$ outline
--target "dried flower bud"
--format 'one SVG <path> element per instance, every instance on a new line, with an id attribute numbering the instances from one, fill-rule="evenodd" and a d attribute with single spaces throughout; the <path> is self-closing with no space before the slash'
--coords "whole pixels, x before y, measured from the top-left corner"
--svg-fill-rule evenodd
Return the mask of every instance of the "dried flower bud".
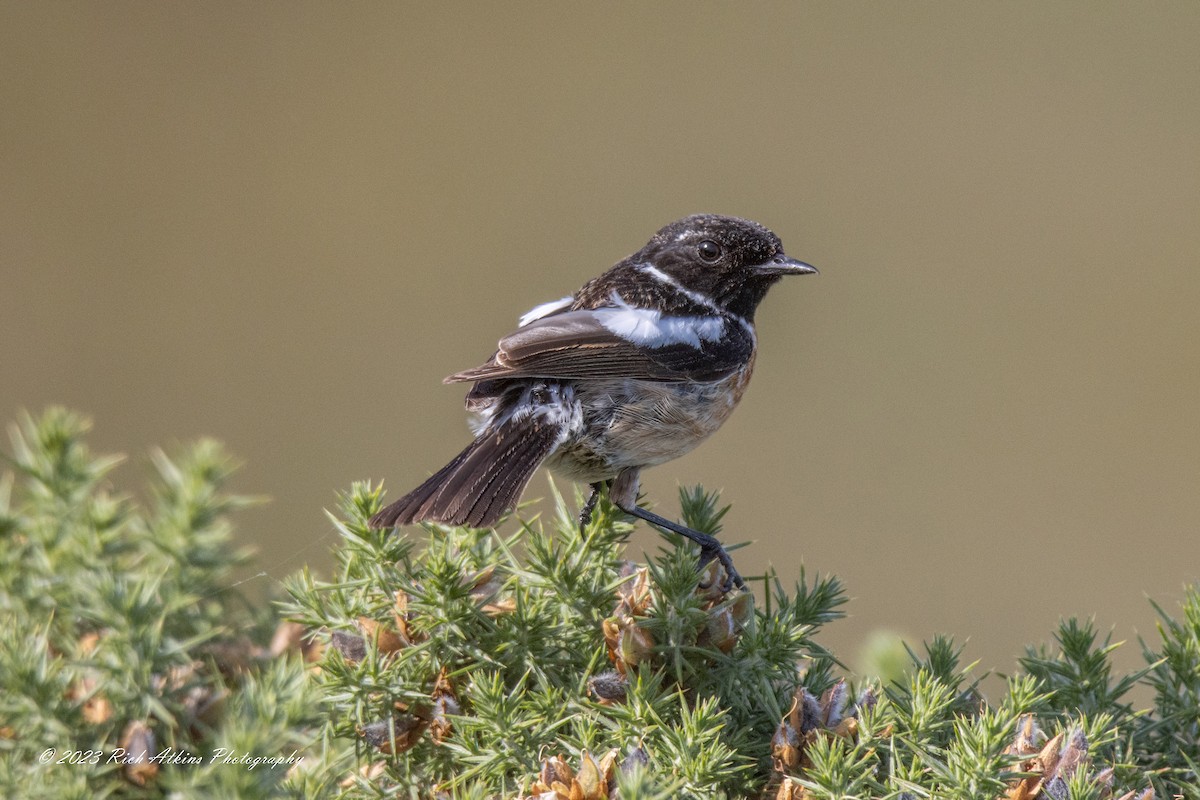
<path id="1" fill-rule="evenodd" d="M 635 620 L 629 615 L 608 617 L 602 623 L 602 631 L 608 648 L 609 656 L 618 671 L 624 673 L 631 667 L 652 656 L 654 644 L 653 637 L 646 631 L 638 626 Z"/>
<path id="2" fill-rule="evenodd" d="M 723 588 L 727 582 L 727 572 L 718 560 L 714 559 L 704 564 L 700 569 L 699 582 L 697 587 L 696 594 L 713 603 L 719 602 L 725 593 Z"/>
<path id="3" fill-rule="evenodd" d="M 358 731 L 359 735 L 370 745 L 387 754 L 401 753 L 406 751 L 416 744 L 427 725 L 426 721 L 408 713 L 400 713 L 393 716 L 391 720 L 384 720 L 363 726 Z"/>
<path id="4" fill-rule="evenodd" d="M 797 726 L 799 731 L 803 734 L 820 728 L 823 720 L 823 713 L 819 700 L 802 686 L 797 688 L 795 698 L 798 702 L 799 722 Z"/>
<path id="5" fill-rule="evenodd" d="M 123 772 L 127 780 L 140 787 L 144 787 L 155 779 L 159 770 L 158 763 L 149 760 L 157 750 L 156 738 L 150 727 L 142 721 L 131 721 L 125 728 L 118 743 L 124 751 L 124 760 Z"/>
<path id="6" fill-rule="evenodd" d="M 845 679 L 841 679 L 823 694 L 820 702 L 821 708 L 821 720 L 824 727 L 829 728 L 836 728 L 844 718 L 849 699 L 849 688 Z"/>
<path id="7" fill-rule="evenodd" d="M 344 631 L 334 631 L 331 636 L 331 644 L 341 655 L 346 662 L 353 665 L 362 661 L 366 656 L 366 642 L 361 636 Z"/>
<path id="8" fill-rule="evenodd" d="M 1011 755 L 1026 755 L 1037 753 L 1045 739 L 1045 734 L 1041 731 L 1034 714 L 1024 714 L 1019 719 L 1016 733 L 1012 742 L 1004 752 Z"/>
<path id="9" fill-rule="evenodd" d="M 599 767 L 586 750 L 581 754 L 580 768 L 576 775 L 576 782 L 583 800 L 607 800 L 607 782 Z"/>
<path id="10" fill-rule="evenodd" d="M 648 568 L 644 567 L 635 567 L 629 573 L 633 578 L 621 582 L 617 588 L 619 600 L 614 613 L 619 616 L 644 616 L 652 604 L 651 580 Z M 622 572 L 623 576 L 627 570 L 623 568 Z"/>
<path id="11" fill-rule="evenodd" d="M 423 641 L 426 637 L 413 629 L 411 625 L 412 615 L 408 609 L 408 595 L 402 591 L 396 591 L 394 597 L 393 615 L 397 631 L 405 642 L 412 643 Z"/>
<path id="12" fill-rule="evenodd" d="M 589 690 L 604 706 L 625 701 L 628 681 L 625 676 L 614 670 L 609 670 L 593 676 L 588 682 Z"/>
<path id="13" fill-rule="evenodd" d="M 82 701 L 81 712 L 85 721 L 93 725 L 103 724 L 113 717 L 113 708 L 111 703 L 104 692 L 98 690 L 99 682 L 95 674 L 88 670 L 73 684 L 67 694 L 70 699 L 77 701 Z"/>
<path id="14" fill-rule="evenodd" d="M 357 626 L 366 641 L 375 645 L 377 651 L 386 654 L 392 654 L 410 644 L 394 631 L 375 620 L 361 615 L 356 621 Z"/>
<path id="15" fill-rule="evenodd" d="M 796 706 L 794 702 L 792 711 L 782 720 L 772 738 L 771 745 L 771 752 L 775 768 L 778 772 L 786 772 L 794 770 L 799 766 L 802 753 L 800 731 L 795 723 L 797 718 L 795 712 Z"/>
<path id="16" fill-rule="evenodd" d="M 1055 775 L 1067 778 L 1074 774 L 1087 758 L 1089 746 L 1086 736 L 1082 731 L 1077 729 L 1072 734 L 1060 753 L 1060 759 L 1054 771 Z"/>
<path id="17" fill-rule="evenodd" d="M 461 585 L 469 590 L 469 596 L 476 605 L 482 607 L 490 603 L 493 598 L 498 594 L 503 584 L 503 575 L 496 575 L 496 565 L 491 565 L 481 570 L 467 576 L 461 581 Z"/>
<path id="18" fill-rule="evenodd" d="M 811 796 L 809 792 L 802 786 L 794 781 L 790 778 L 785 777 L 780 784 L 773 800 L 808 800 Z"/>
<path id="19" fill-rule="evenodd" d="M 860 714 L 864 711 L 869 711 L 875 708 L 878 699 L 873 689 L 869 685 L 859 693 L 855 703 L 856 711 L 856 715 Z"/>
<path id="20" fill-rule="evenodd" d="M 1122 796 L 1117 800 L 1155 800 L 1155 793 L 1153 788 L 1148 788 L 1139 793 L 1134 791 L 1131 791 Z"/>
<path id="21" fill-rule="evenodd" d="M 618 650 L 622 661 L 625 665 L 634 666 L 650 657 L 653 653 L 654 641 L 652 636 L 645 630 L 637 625 L 633 620 L 629 619 L 621 631 Z"/>
<path id="22" fill-rule="evenodd" d="M 697 638 L 696 644 L 700 647 L 711 647 L 727 654 L 733 651 L 738 639 L 739 627 L 729 607 L 720 607 L 709 612 L 706 616 L 704 625 Z"/>
<path id="23" fill-rule="evenodd" d="M 452 724 L 449 717 L 461 714 L 461 708 L 449 680 L 446 669 L 442 668 L 431 695 L 432 701 L 432 706 L 429 713 L 429 723 L 431 734 L 434 740 L 440 743 L 452 733 Z"/>
<path id="24" fill-rule="evenodd" d="M 534 784 L 534 791 L 543 792 L 555 791 L 565 796 L 569 795 L 569 788 L 575 777 L 575 772 L 561 755 L 557 755 L 543 761 L 539 775 Z"/>
<path id="25" fill-rule="evenodd" d="M 744 591 L 739 591 L 734 596 L 729 604 L 731 610 L 735 621 L 740 627 L 744 627 L 752 617 L 754 606 L 754 599 L 751 593 Z"/>
<path id="26" fill-rule="evenodd" d="M 303 624 L 294 621 L 284 620 L 279 623 L 275 630 L 268 648 L 269 655 L 273 658 L 278 658 L 288 652 L 303 652 L 304 635 L 307 629 Z"/>
<path id="27" fill-rule="evenodd" d="M 387 765 L 385 761 L 376 761 L 364 765 L 357 771 L 361 777 L 369 782 L 378 779 L 386 773 Z M 345 789 L 353 787 L 356 783 L 356 778 L 352 774 L 338 783 L 339 787 Z M 306 763 L 303 761 L 299 761 L 296 766 Z"/>
<path id="28" fill-rule="evenodd" d="M 197 685 L 188 690 L 183 700 L 183 707 L 189 723 L 189 727 L 199 739 L 202 728 L 213 729 L 218 726 L 223 715 L 230 691 L 223 686 L 218 688 L 205 685 Z"/>
<path id="29" fill-rule="evenodd" d="M 559 755 L 544 760 L 538 775 L 531 787 L 537 800 L 608 800 L 611 788 L 615 786 L 613 778 L 618 751 L 613 748 L 597 762 L 586 750 L 581 753 L 579 770 L 572 769 L 563 756 Z"/>
<path id="30" fill-rule="evenodd" d="M 648 754 L 640 745 L 631 750 L 621 762 L 620 767 L 621 774 L 627 774 L 637 767 L 649 767 L 650 761 Z"/>

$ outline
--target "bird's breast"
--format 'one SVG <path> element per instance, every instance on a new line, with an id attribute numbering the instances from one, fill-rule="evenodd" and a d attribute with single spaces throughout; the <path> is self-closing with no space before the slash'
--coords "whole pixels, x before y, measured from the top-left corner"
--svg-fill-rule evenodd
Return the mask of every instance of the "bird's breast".
<path id="1" fill-rule="evenodd" d="M 583 417 L 580 431 L 561 446 L 547 464 L 574 479 L 590 482 L 610 478 L 622 469 L 660 464 L 686 454 L 716 431 L 730 415 L 745 392 L 753 369 L 753 357 L 745 366 L 725 378 L 710 382 L 663 382 L 623 379 L 577 382 L 576 393 Z"/>

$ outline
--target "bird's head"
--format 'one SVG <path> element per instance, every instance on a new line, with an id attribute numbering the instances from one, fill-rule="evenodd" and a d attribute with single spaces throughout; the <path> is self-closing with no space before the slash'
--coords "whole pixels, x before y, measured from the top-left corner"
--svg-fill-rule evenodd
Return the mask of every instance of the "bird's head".
<path id="1" fill-rule="evenodd" d="M 683 289 L 709 299 L 714 303 L 747 319 L 752 319 L 754 311 L 770 287 L 785 275 L 816 274 L 816 268 L 787 256 L 779 239 L 772 231 L 753 221 L 729 216 L 699 214 L 677 220 L 659 230 L 641 250 L 629 259 L 635 264 L 656 270 Z"/>

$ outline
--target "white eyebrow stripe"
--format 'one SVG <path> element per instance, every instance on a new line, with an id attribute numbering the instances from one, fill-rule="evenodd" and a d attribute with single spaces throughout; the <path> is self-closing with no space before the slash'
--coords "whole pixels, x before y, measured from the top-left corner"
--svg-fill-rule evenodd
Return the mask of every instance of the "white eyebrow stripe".
<path id="1" fill-rule="evenodd" d="M 725 321 L 722 316 L 664 316 L 661 311 L 630 306 L 615 290 L 611 296 L 615 307 L 606 307 L 593 310 L 592 314 L 605 329 L 629 342 L 654 349 L 674 344 L 684 344 L 699 349 L 702 341 L 717 341 L 724 335 Z"/>
<path id="2" fill-rule="evenodd" d="M 690 300 L 719 314 L 733 319 L 741 325 L 749 334 L 756 344 L 756 335 L 752 324 L 744 318 L 718 306 L 711 298 L 682 286 L 676 279 L 649 263 L 641 263 L 636 266 L 637 270 L 672 288 L 682 294 Z"/>
<path id="3" fill-rule="evenodd" d="M 574 296 L 570 295 L 555 301 L 546 302 L 535 307 L 520 317 L 518 327 L 523 327 L 534 321 L 542 318 L 567 307 L 574 301 Z"/>

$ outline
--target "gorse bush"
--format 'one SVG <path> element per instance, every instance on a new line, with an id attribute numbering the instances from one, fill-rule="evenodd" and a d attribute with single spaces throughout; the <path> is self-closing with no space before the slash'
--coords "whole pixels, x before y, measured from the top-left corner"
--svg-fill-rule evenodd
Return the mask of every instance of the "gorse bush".
<path id="1" fill-rule="evenodd" d="M 252 501 L 222 490 L 233 464 L 214 441 L 201 441 L 171 458 L 161 451 L 151 455 L 155 470 L 148 510 L 105 488 L 105 476 L 121 459 L 92 456 L 82 439 L 89 425 L 79 416 L 58 408 L 12 428 L 11 468 L 0 484 L 0 796 L 11 798 L 194 796 L 201 786 L 210 797 L 266 796 L 283 784 L 288 765 L 248 767 L 247 758 L 288 755 L 311 743 L 321 723 L 315 695 L 298 658 L 274 658 L 258 643 L 269 638 L 274 614 L 252 613 L 242 599 L 225 589 L 232 569 L 247 556 L 234 547 L 228 515 Z"/>
<path id="2" fill-rule="evenodd" d="M 433 526 L 394 533 L 369 530 L 366 521 L 382 504 L 379 488 L 356 483 L 331 517 L 340 537 L 331 581 L 303 571 L 285 581 L 286 599 L 274 606 L 249 603 L 224 587 L 243 557 L 234 547 L 229 515 L 248 501 L 224 492 L 231 462 L 212 441 L 152 458 L 156 471 L 147 509 L 105 489 L 105 476 L 118 460 L 88 453 L 81 417 L 53 409 L 14 428 L 10 472 L 0 493 L 0 797 L 99 797 L 602 798 L 1007 798 L 1011 800 L 1200 797 L 1200 589 L 1186 590 L 1181 616 L 1160 609 L 1158 639 L 1141 643 L 1147 666 L 1128 675 L 1113 669 L 1111 644 L 1089 622 L 1066 618 L 1049 644 L 1029 647 L 1001 696 L 987 700 L 953 640 L 943 636 L 911 650 L 908 673 L 885 686 L 853 678 L 819 644 L 821 628 L 836 623 L 847 600 L 836 577 L 804 574 L 794 584 L 766 575 L 760 597 L 723 593 L 717 567 L 697 570 L 695 549 L 672 538 L 644 565 L 624 560 L 629 519 L 603 501 L 584 530 L 575 517 L 580 497 L 557 497 L 547 520 L 512 520 L 495 532 Z M 681 492 L 682 515 L 689 526 L 716 534 L 724 512 L 716 496 L 698 489 Z M 1136 709 L 1128 696 L 1139 685 L 1153 691 L 1153 708 Z"/>
<path id="3" fill-rule="evenodd" d="M 529 791 L 544 758 L 562 753 L 575 766 L 586 756 L 597 763 L 615 748 L 610 764 L 638 763 L 642 783 L 679 796 L 753 792 L 771 764 L 770 742 L 806 663 L 819 691 L 829 683 L 830 658 L 810 643 L 812 633 L 836 616 L 844 598 L 835 578 L 820 579 L 790 595 L 776 588 L 773 614 L 754 613 L 748 595 L 727 596 L 701 583 L 719 584 L 714 568 L 699 573 L 691 548 L 669 549 L 644 568 L 620 561 L 618 554 L 631 527 L 613 506 L 601 503 L 585 531 L 559 496 L 557 518 L 545 525 L 523 523 L 509 536 L 463 529 L 437 529 L 419 540 L 368 529 L 366 521 L 379 505 L 378 492 L 359 484 L 344 498 L 337 524 L 342 537 L 338 581 L 323 584 L 305 573 L 290 581 L 287 614 L 314 628 L 329 628 L 332 645 L 317 680 L 325 692 L 336 735 L 360 742 L 362 758 L 387 770 L 360 780 L 363 794 L 376 792 L 382 779 L 416 796 L 481 787 L 485 794 L 512 796 Z M 721 516 L 714 495 L 686 493 L 683 513 L 687 524 L 711 531 Z"/>
<path id="4" fill-rule="evenodd" d="M 337 582 L 321 583 L 306 574 L 290 581 L 288 615 L 331 632 L 321 676 L 336 737 L 358 743 L 360 770 L 346 795 L 522 797 L 1033 798 L 1149 797 L 1152 785 L 1164 796 L 1200 797 L 1195 785 L 1195 693 L 1185 696 L 1174 683 L 1157 697 L 1171 709 L 1155 716 L 1133 711 L 1125 698 L 1133 686 L 1172 674 L 1147 645 L 1152 666 L 1130 675 L 1114 676 L 1109 642 L 1099 642 L 1092 623 L 1064 620 L 1052 648 L 1030 649 L 1002 697 L 987 704 L 951 639 L 939 637 L 912 654 L 908 678 L 888 686 L 850 685 L 815 639 L 821 627 L 838 619 L 845 598 L 835 577 L 816 577 L 786 589 L 772 577 L 768 601 L 755 609 L 746 594 L 723 596 L 715 569 L 697 572 L 695 550 L 671 541 L 644 567 L 620 561 L 617 554 L 629 528 L 618 511 L 602 503 L 588 529 L 580 530 L 571 504 L 556 496 L 556 517 L 541 524 L 521 523 L 508 535 L 433 526 L 428 537 L 413 539 L 370 530 L 365 522 L 379 506 L 378 492 L 363 484 L 344 497 L 336 523 L 343 538 Z M 695 490 L 680 497 L 686 525 L 715 533 L 722 513 L 714 496 Z M 1164 615 L 1164 643 L 1180 653 L 1187 635 L 1200 644 L 1200 627 L 1185 628 Z M 1153 745 L 1169 735 L 1174 742 L 1169 754 Z"/>

